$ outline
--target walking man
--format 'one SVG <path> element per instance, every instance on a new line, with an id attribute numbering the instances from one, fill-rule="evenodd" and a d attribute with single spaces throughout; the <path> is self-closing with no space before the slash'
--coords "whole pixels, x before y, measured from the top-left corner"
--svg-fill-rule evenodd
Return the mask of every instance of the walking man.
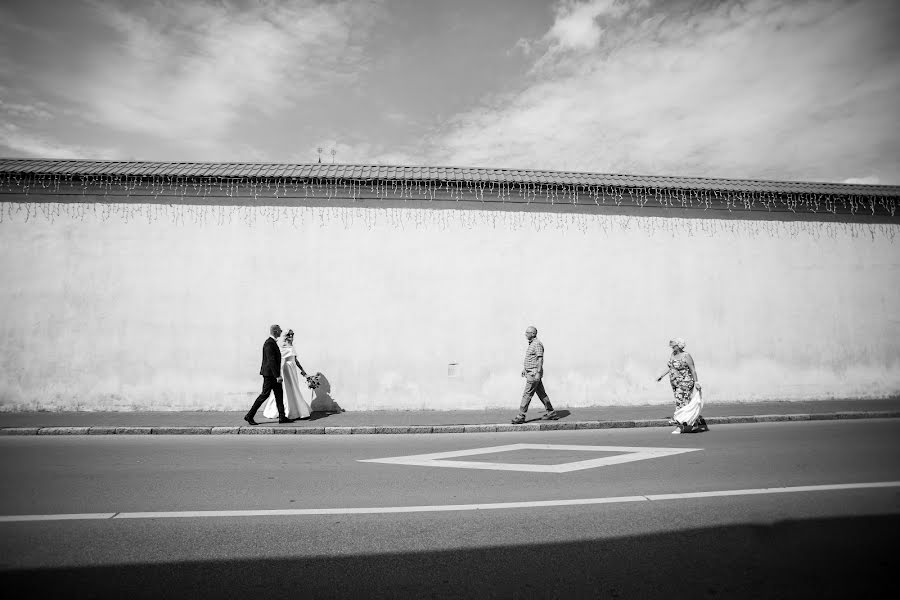
<path id="1" fill-rule="evenodd" d="M 270 326 L 270 335 L 264 343 L 260 373 L 263 377 L 262 391 L 255 401 L 250 410 L 243 418 L 250 425 L 257 425 L 253 418 L 260 407 L 267 399 L 272 392 L 274 392 L 276 405 L 279 417 L 278 423 L 288 423 L 293 422 L 286 417 L 283 402 L 283 391 L 281 371 L 281 352 L 278 346 L 277 339 L 282 334 L 282 328 L 277 324 Z"/>
<path id="2" fill-rule="evenodd" d="M 537 338 L 537 329 L 533 326 L 529 326 L 525 332 L 525 336 L 529 343 L 525 353 L 524 365 L 522 376 L 526 378 L 525 387 L 522 398 L 519 413 L 516 418 L 512 420 L 512 424 L 525 424 L 525 415 L 535 392 L 547 411 L 541 418 L 545 419 L 557 419 L 558 415 L 552 406 L 542 381 L 543 371 L 544 348 L 542 343 Z"/>

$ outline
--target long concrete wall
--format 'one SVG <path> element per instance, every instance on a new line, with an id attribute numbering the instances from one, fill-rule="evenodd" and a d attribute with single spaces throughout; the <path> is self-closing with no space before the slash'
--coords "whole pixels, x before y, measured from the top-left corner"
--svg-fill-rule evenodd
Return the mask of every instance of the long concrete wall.
<path id="1" fill-rule="evenodd" d="M 299 354 L 306 370 L 326 374 L 334 401 L 347 410 L 379 409 L 516 407 L 521 391 L 520 373 L 526 325 L 535 324 L 546 347 L 546 386 L 557 407 L 615 404 L 669 404 L 669 385 L 654 380 L 665 368 L 670 337 L 685 337 L 710 402 L 884 396 L 900 394 L 900 241 L 891 239 L 898 226 L 599 217 L 536 213 L 512 220 L 509 214 L 417 210 L 307 209 L 273 222 L 206 224 L 95 218 L 5 218 L 0 231 L 0 409 L 128 410 L 245 409 L 258 392 L 261 345 L 272 321 L 295 330 Z"/>

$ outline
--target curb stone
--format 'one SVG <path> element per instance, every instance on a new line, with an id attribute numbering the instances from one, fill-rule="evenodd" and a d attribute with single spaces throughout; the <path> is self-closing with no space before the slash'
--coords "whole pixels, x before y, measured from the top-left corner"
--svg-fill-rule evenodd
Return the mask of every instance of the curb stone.
<path id="1" fill-rule="evenodd" d="M 375 426 L 375 434 L 400 434 L 409 433 L 409 426 Z"/>
<path id="2" fill-rule="evenodd" d="M 458 433 L 537 431 L 663 427 L 669 427 L 667 418 L 642 420 L 580 421 L 548 421 L 532 422 L 519 425 L 503 424 L 374 426 L 294 427 L 250 426 L 190 426 L 168 427 L 124 427 L 102 426 L 59 427 L 12 427 L 0 428 L 0 435 L 210 435 L 232 435 L 236 434 L 253 435 L 307 435 L 390 434 Z M 727 424 L 827 420 L 847 420 L 881 418 L 900 418 L 900 410 L 894 411 L 848 411 L 815 414 L 751 415 L 708 417 L 707 422 L 714 425 Z"/>
<path id="3" fill-rule="evenodd" d="M 355 432 L 352 427 L 342 427 L 338 426 L 334 427 L 329 427 L 327 425 L 324 429 L 324 435 L 349 435 Z M 374 432 L 374 426 L 373 429 L 373 434 Z"/>
<path id="4" fill-rule="evenodd" d="M 321 427 L 300 427 L 296 428 L 296 435 L 320 435 L 325 433 L 325 426 Z"/>
<path id="5" fill-rule="evenodd" d="M 180 426 L 176 427 L 152 427 L 152 433 L 158 435 L 199 435 L 210 434 L 211 430 L 211 427 L 187 427 Z"/>
<path id="6" fill-rule="evenodd" d="M 116 435 L 148 435 L 152 434 L 152 427 L 116 427 Z"/>
<path id="7" fill-rule="evenodd" d="M 89 430 L 89 435 L 112 435 L 116 434 L 116 427 L 104 426 L 92 426 Z"/>
<path id="8" fill-rule="evenodd" d="M 754 417 L 756 422 L 777 422 L 786 420 L 780 415 L 758 415 Z"/>
<path id="9" fill-rule="evenodd" d="M 839 420 L 848 419 L 860 419 L 884 417 L 889 417 L 892 413 L 887 411 L 884 415 L 874 411 L 866 412 L 858 412 L 846 411 L 844 412 L 839 412 L 835 413 L 835 418 Z"/>
<path id="10" fill-rule="evenodd" d="M 810 420 L 833 420 L 836 418 L 835 413 L 824 413 L 820 414 L 810 414 Z"/>
<path id="11" fill-rule="evenodd" d="M 442 425 L 440 426 L 435 426 L 431 429 L 433 433 L 464 433 L 466 427 L 462 425 Z"/>
<path id="12" fill-rule="evenodd" d="M 727 417 L 710 417 L 705 419 L 708 424 L 726 424 L 747 423 L 751 423 L 755 422 L 755 417 L 749 416 L 731 416 Z"/>
<path id="13" fill-rule="evenodd" d="M 210 433 L 213 435 L 231 435 L 240 433 L 240 426 L 228 426 L 230 427 L 222 426 L 219 427 L 212 427 Z"/>
<path id="14" fill-rule="evenodd" d="M 278 435 L 286 435 L 284 434 L 292 435 L 296 433 L 297 427 L 273 427 L 273 434 Z"/>
<path id="15" fill-rule="evenodd" d="M 866 418 L 867 414 L 856 413 L 852 412 L 838 412 L 834 414 L 836 420 L 851 419 Z"/>
<path id="16" fill-rule="evenodd" d="M 649 420 L 638 420 L 634 421 L 634 427 L 669 427 L 668 419 L 651 419 Z"/>
<path id="17" fill-rule="evenodd" d="M 540 422 L 540 430 L 543 431 L 568 430 L 573 430 L 577 429 L 577 422 L 549 421 L 547 422 Z"/>
<path id="18" fill-rule="evenodd" d="M 540 431 L 541 427 L 541 423 L 525 423 L 520 425 L 508 424 L 496 424 L 496 432 L 525 431 Z"/>
<path id="19" fill-rule="evenodd" d="M 417 434 L 429 434 L 433 432 L 433 427 L 431 426 L 419 425 L 409 426 L 408 433 Z"/>
<path id="20" fill-rule="evenodd" d="M 22 428 L 5 428 L 0 431 L 0 435 L 37 435 L 38 429 L 40 428 L 32 427 L 34 428 L 24 427 Z"/>
<path id="21" fill-rule="evenodd" d="M 249 426 L 241 426 L 240 429 L 240 435 L 270 435 L 274 434 L 274 429 L 276 428 L 271 427 Z"/>
<path id="22" fill-rule="evenodd" d="M 497 425 L 479 424 L 477 425 L 464 425 L 464 433 L 477 432 L 497 432 Z"/>
<path id="23" fill-rule="evenodd" d="M 88 435 L 91 427 L 45 427 L 38 429 L 37 435 Z"/>

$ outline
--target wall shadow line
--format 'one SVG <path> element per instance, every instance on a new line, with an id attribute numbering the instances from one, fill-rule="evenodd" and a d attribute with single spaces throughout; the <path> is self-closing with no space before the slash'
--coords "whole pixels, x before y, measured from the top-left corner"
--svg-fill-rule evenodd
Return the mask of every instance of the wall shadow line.
<path id="1" fill-rule="evenodd" d="M 657 598 L 888 598 L 895 586 L 891 577 L 900 566 L 900 553 L 893 547 L 900 531 L 900 515 L 891 515 L 789 520 L 769 525 L 719 526 L 618 538 L 557 543 L 525 544 L 467 549 L 285 559 L 247 559 L 11 570 L 0 571 L 0 584 L 6 589 L 28 590 L 39 598 L 273 598 Z"/>

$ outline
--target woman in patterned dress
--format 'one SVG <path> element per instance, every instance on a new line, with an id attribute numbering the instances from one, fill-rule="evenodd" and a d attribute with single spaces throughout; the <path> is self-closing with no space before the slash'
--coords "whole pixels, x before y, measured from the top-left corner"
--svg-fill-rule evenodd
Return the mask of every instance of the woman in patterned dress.
<path id="1" fill-rule="evenodd" d="M 673 392 L 676 411 L 691 402 L 695 386 L 699 393 L 701 389 L 693 359 L 685 350 L 685 341 L 681 338 L 675 338 L 669 341 L 669 345 L 672 350 L 672 354 L 667 364 L 669 369 L 657 378 L 659 382 L 668 373 Z M 695 427 L 700 431 L 708 430 L 705 420 L 699 415 Z M 684 428 L 680 426 L 674 433 L 684 433 Z M 671 423 L 676 424 L 673 418 Z"/>

